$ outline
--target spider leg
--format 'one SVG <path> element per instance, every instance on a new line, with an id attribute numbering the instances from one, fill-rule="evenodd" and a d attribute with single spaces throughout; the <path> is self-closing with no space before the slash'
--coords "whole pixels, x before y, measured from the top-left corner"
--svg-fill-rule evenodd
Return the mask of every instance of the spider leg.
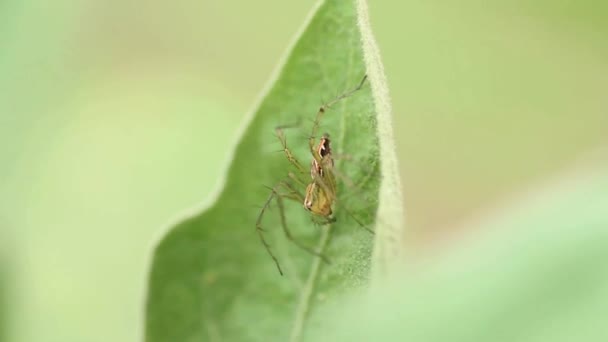
<path id="1" fill-rule="evenodd" d="M 366 230 L 368 232 L 373 235 L 374 233 L 374 231 L 365 225 L 350 211 L 344 207 L 340 208 L 345 211 L 347 214 L 349 216 L 362 228 Z"/>
<path id="2" fill-rule="evenodd" d="M 367 75 L 364 76 L 356 88 L 344 93 L 330 101 L 320 106 L 313 123 L 312 130 L 311 134 L 309 138 L 309 149 L 315 160 L 320 163 L 321 161 L 321 156 L 315 153 L 315 147 L 316 139 L 322 118 L 326 110 L 341 100 L 346 98 L 352 95 L 356 92 L 360 90 L 363 86 L 367 78 Z"/>
<path id="3" fill-rule="evenodd" d="M 299 172 L 304 173 L 308 172 L 306 170 L 295 157 L 287 146 L 286 137 L 283 130 L 286 128 L 290 128 L 292 126 L 279 126 L 275 128 L 275 133 L 281 144 L 284 152 L 289 162 L 297 168 Z"/>
<path id="4" fill-rule="evenodd" d="M 332 153 L 332 157 L 334 160 L 341 161 L 346 161 L 350 163 L 353 163 L 367 173 L 371 173 L 377 162 L 375 161 L 371 163 L 367 163 L 363 161 L 359 160 L 352 155 L 351 154 L 343 153 L 335 154 L 337 153 Z"/>
<path id="5" fill-rule="evenodd" d="M 331 171 L 334 177 L 339 180 L 349 188 L 354 189 L 361 190 L 365 185 L 365 183 L 370 179 L 367 177 L 361 182 L 359 184 L 355 184 L 349 177 L 335 168 L 332 168 Z M 359 226 L 367 231 L 372 234 L 374 234 L 374 231 L 364 224 L 361 221 L 354 213 L 350 211 L 344 206 L 340 206 L 341 211 L 342 210 L 356 222 Z"/>
<path id="6" fill-rule="evenodd" d="M 324 255 L 313 248 L 306 245 L 302 243 L 298 240 L 294 238 L 289 229 L 287 224 L 286 219 L 284 212 L 284 207 L 283 196 L 275 192 L 280 214 L 281 224 L 284 232 L 287 238 L 297 246 L 302 249 L 312 254 L 321 258 L 325 262 L 329 264 L 330 262 L 328 258 Z M 301 203 L 303 199 L 299 193 L 297 196 L 298 200 L 302 199 Z"/>
<path id="7" fill-rule="evenodd" d="M 296 201 L 303 202 L 303 196 L 288 183 L 284 181 L 281 181 L 271 188 L 270 187 L 271 192 L 260 212 L 256 221 L 256 232 L 257 232 L 261 242 L 274 262 L 280 274 L 283 275 L 283 272 L 277 257 L 272 251 L 269 244 L 264 236 L 264 230 L 262 227 L 262 221 L 265 213 L 274 199 L 277 202 L 280 218 L 282 228 L 285 235 L 290 241 L 300 248 L 314 255 L 320 257 L 325 263 L 331 263 L 325 255 L 302 243 L 294 237 L 288 227 L 285 212 L 284 203 L 284 199 L 288 199 Z M 279 188 L 287 189 L 288 193 L 280 193 Z"/>
<path id="8" fill-rule="evenodd" d="M 260 212 L 256 221 L 256 231 L 262 244 L 263 244 L 267 252 L 270 256 L 274 262 L 280 274 L 283 275 L 283 271 L 282 270 L 279 262 L 277 258 L 272 251 L 269 244 L 264 237 L 263 230 L 261 223 L 264 215 L 275 195 L 274 189 L 264 204 Z"/>

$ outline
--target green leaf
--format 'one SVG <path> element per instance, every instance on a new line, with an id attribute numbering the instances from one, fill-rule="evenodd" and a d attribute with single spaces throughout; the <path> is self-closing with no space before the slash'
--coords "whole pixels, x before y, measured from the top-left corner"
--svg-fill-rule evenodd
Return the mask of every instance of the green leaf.
<path id="1" fill-rule="evenodd" d="M 388 260 L 398 250 L 402 208 L 390 120 L 390 103 L 379 55 L 371 34 L 364 2 L 333 0 L 319 3 L 245 129 L 233 155 L 223 187 L 213 203 L 200 212 L 179 222 L 160 242 L 155 251 L 150 274 L 146 313 L 146 341 L 245 340 L 249 341 L 288 340 L 296 341 L 306 338 L 307 329 L 324 323 L 321 306 L 336 301 L 347 293 L 367 286 L 370 278 L 372 243 L 378 246 L 373 267 L 384 270 Z M 312 158 L 308 146 L 312 124 L 321 105 L 356 86 L 367 72 L 369 79 L 362 89 L 332 106 L 322 117 L 320 132 L 330 133 L 333 153 L 337 156 L 335 169 L 338 177 L 338 196 L 334 211 L 337 221 L 329 225 L 315 225 L 300 201 L 285 201 L 285 216 L 289 228 L 297 240 L 322 252 L 330 260 L 329 264 L 301 249 L 287 239 L 281 227 L 279 208 L 275 202 L 263 215 L 264 234 L 285 273 L 282 277 L 256 234 L 256 220 L 270 193 L 268 188 L 288 178 L 289 172 L 299 173 L 287 160 L 274 131 L 276 126 L 293 125 L 297 127 L 285 131 L 288 147 L 304 167 L 309 167 Z M 305 187 L 294 183 L 300 193 L 304 193 Z M 375 237 L 363 228 L 375 228 Z M 311 180 L 308 172 L 303 179 Z"/>

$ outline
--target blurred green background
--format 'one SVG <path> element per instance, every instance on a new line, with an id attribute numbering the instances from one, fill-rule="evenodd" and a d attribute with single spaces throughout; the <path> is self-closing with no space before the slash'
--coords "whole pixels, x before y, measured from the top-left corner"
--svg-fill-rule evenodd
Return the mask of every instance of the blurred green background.
<path id="1" fill-rule="evenodd" d="M 180 0 L 172 2 L 4 0 L 0 5 L 0 273 L 0 334 L 13 341 L 132 341 L 140 338 L 146 275 L 151 248 L 179 213 L 204 201 L 215 190 L 242 121 L 313 3 L 306 1 L 289 2 L 274 0 L 229 2 Z M 608 144 L 608 97 L 604 96 L 608 85 L 608 5 L 597 1 L 384 1 L 371 1 L 372 24 L 382 51 L 394 105 L 395 128 L 404 186 L 410 248 L 423 249 L 435 240 L 464 233 L 455 227 L 487 211 L 539 181 L 577 163 L 587 152 Z"/>

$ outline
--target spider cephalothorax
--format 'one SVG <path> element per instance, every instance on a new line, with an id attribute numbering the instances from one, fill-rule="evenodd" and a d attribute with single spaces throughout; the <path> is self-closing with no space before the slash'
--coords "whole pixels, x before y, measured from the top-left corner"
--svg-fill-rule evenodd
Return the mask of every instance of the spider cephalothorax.
<path id="1" fill-rule="evenodd" d="M 334 162 L 331 151 L 329 135 L 326 132 L 321 139 L 315 152 L 318 158 L 313 158 L 311 164 L 311 174 L 312 182 L 307 186 L 304 204 L 305 208 L 314 214 L 326 218 L 330 218 L 332 211 L 332 206 L 335 200 L 336 194 L 336 186 L 335 177 L 333 173 L 333 168 Z"/>

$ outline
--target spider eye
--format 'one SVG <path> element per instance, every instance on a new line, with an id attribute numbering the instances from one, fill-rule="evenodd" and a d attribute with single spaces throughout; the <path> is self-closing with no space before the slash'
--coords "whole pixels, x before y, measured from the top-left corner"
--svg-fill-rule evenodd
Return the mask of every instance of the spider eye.
<path id="1" fill-rule="evenodd" d="M 324 136 L 321 140 L 321 141 L 319 145 L 319 154 L 321 157 L 325 157 L 327 155 L 331 153 L 330 142 L 328 136 Z"/>

